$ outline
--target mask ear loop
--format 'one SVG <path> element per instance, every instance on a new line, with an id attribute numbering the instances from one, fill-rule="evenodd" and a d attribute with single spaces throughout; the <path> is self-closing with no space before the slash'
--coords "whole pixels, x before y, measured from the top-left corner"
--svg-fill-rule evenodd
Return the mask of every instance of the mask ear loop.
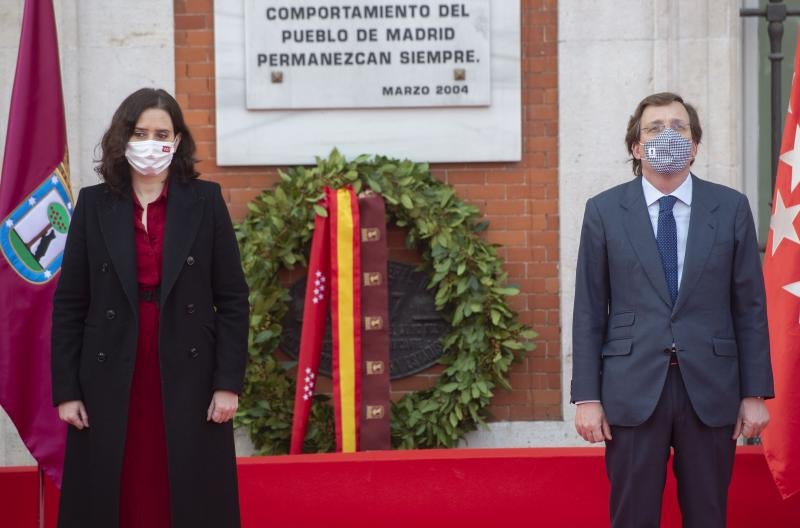
<path id="1" fill-rule="evenodd" d="M 645 151 L 646 145 L 640 141 L 638 143 L 642 148 L 642 157 L 639 159 L 643 159 L 647 160 L 651 157 L 650 153 L 646 152 Z M 656 155 L 654 151 L 652 155 Z"/>

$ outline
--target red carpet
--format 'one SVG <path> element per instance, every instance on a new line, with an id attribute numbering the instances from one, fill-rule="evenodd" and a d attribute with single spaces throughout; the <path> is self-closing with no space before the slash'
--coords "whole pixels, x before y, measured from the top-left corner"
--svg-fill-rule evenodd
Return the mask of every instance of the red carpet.
<path id="1" fill-rule="evenodd" d="M 534 449 L 404 451 L 364 453 L 352 455 L 315 455 L 245 458 L 239 460 L 240 490 L 244 527 L 360 527 L 537 526 L 549 528 L 607 527 L 607 486 L 601 449 Z M 781 502 L 759 448 L 747 447 L 738 449 L 729 503 L 729 528 L 800 528 L 800 496 Z M 32 468 L 0 468 L 0 526 L 12 528 L 35 528 L 37 472 Z M 680 527 L 680 520 L 675 497 L 675 481 L 669 476 L 663 514 L 663 527 Z M 58 493 L 50 487 L 47 494 L 47 527 L 54 527 Z"/>

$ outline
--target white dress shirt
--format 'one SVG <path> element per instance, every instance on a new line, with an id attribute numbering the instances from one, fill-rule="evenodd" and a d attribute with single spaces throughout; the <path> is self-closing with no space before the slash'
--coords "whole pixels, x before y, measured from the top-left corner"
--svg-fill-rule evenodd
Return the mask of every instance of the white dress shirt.
<path id="1" fill-rule="evenodd" d="M 677 236 L 678 280 L 678 288 L 681 283 L 686 252 L 692 197 L 692 178 L 691 173 L 682 184 L 670 194 L 678 199 L 673 208 L 673 214 L 676 222 Z M 657 237 L 659 208 L 659 199 L 666 196 L 653 186 L 646 178 L 642 177 L 642 184 L 646 203 L 653 228 L 654 236 Z"/>
<path id="2" fill-rule="evenodd" d="M 677 236 L 678 282 L 680 288 L 686 251 L 692 199 L 692 175 L 690 174 L 682 184 L 669 195 L 675 196 L 677 200 L 673 207 L 673 214 L 676 224 Z M 652 225 L 654 236 L 657 238 L 659 209 L 659 199 L 666 196 L 653 186 L 646 178 L 641 177 L 645 200 Z M 599 400 L 576 401 L 577 406 L 584 403 L 599 403 Z"/>

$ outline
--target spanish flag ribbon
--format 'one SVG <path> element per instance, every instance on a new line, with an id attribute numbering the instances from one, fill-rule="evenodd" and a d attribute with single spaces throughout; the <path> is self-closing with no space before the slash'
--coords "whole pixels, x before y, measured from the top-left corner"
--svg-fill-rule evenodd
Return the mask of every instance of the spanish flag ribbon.
<path id="1" fill-rule="evenodd" d="M 360 231 L 358 202 L 352 187 L 335 190 L 326 188 L 324 206 L 328 216 L 316 215 L 309 263 L 299 358 L 290 453 L 297 454 L 301 452 L 318 376 L 326 319 L 330 309 L 332 324 L 333 350 L 333 387 L 337 450 L 341 452 L 354 452 L 358 450 L 361 403 L 361 276 Z"/>
<path id="2" fill-rule="evenodd" d="M 356 452 L 358 448 L 361 401 L 361 289 L 360 222 L 357 198 L 351 187 L 327 191 L 331 222 L 331 272 L 333 291 L 331 301 L 333 348 L 333 357 L 332 361 L 337 450 L 341 452 Z"/>

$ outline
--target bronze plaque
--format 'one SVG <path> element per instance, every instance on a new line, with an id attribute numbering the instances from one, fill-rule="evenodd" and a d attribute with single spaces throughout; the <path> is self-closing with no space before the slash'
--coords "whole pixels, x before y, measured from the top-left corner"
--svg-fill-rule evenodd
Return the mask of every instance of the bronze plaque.
<path id="1" fill-rule="evenodd" d="M 363 274 L 364 278 L 363 283 L 365 287 L 374 286 L 379 286 L 382 284 L 381 273 L 379 272 L 368 272 Z"/>
<path id="2" fill-rule="evenodd" d="M 384 406 L 380 405 L 366 405 L 366 417 L 368 420 L 373 419 L 383 419 L 385 416 L 385 410 Z"/>
<path id="3" fill-rule="evenodd" d="M 390 261 L 388 267 L 390 351 L 390 379 L 403 378 L 424 370 L 437 363 L 443 352 L 441 340 L 450 330 L 450 324 L 436 311 L 432 292 L 426 289 L 429 279 L 426 273 L 417 271 L 414 265 Z M 306 278 L 301 278 L 290 287 L 291 300 L 289 310 L 283 321 L 283 332 L 280 349 L 295 360 L 298 356 L 302 324 L 303 306 L 305 295 Z M 320 368 L 320 373 L 331 376 L 331 333 L 329 316 L 327 323 Z M 370 288 L 364 288 L 361 295 L 368 294 Z"/>
<path id="4" fill-rule="evenodd" d="M 384 373 L 384 361 L 366 361 L 366 375 L 380 375 Z"/>
<path id="5" fill-rule="evenodd" d="M 380 240 L 380 228 L 362 228 L 362 242 L 374 242 Z"/>
<path id="6" fill-rule="evenodd" d="M 365 316 L 364 321 L 363 330 L 367 331 L 378 330 L 383 329 L 383 319 L 379 316 Z"/>

